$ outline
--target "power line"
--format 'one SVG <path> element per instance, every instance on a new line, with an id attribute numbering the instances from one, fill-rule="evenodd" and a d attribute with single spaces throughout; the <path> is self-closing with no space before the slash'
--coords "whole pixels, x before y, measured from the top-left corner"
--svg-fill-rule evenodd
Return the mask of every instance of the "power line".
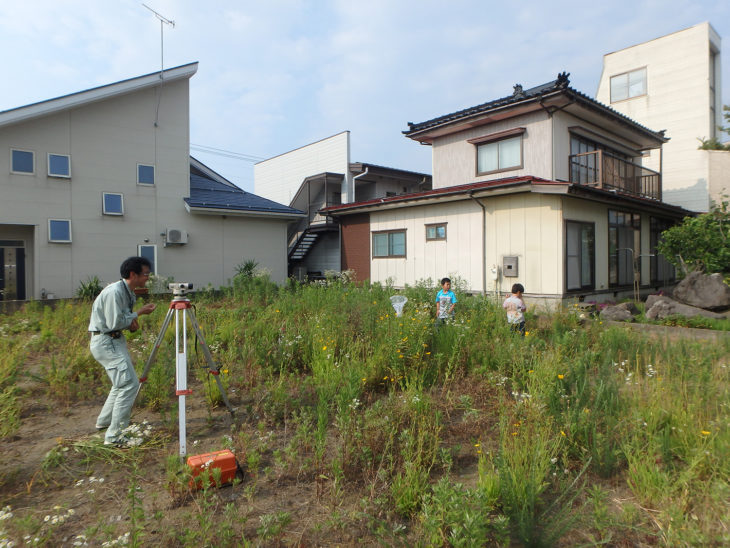
<path id="1" fill-rule="evenodd" d="M 190 146 L 191 149 L 210 154 L 231 158 L 250 162 L 254 163 L 265 159 L 265 158 L 243 153 L 202 145 L 191 143 Z"/>

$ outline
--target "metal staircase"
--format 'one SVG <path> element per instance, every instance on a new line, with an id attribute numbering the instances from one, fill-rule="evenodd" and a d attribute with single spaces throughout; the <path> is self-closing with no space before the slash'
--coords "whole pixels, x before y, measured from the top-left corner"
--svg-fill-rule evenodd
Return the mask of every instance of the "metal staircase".
<path id="1" fill-rule="evenodd" d="M 312 247 L 318 238 L 320 232 L 314 232 L 307 227 L 299 236 L 294 244 L 289 248 L 288 257 L 290 261 L 296 261 L 304 258 Z"/>

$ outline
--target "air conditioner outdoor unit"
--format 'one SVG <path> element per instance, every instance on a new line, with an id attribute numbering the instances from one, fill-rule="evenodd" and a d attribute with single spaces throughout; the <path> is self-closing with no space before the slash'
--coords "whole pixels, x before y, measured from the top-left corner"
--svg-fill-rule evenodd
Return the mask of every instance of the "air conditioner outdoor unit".
<path id="1" fill-rule="evenodd" d="M 188 234 L 185 230 L 170 228 L 166 230 L 166 245 L 178 245 L 187 244 L 188 240 Z"/>

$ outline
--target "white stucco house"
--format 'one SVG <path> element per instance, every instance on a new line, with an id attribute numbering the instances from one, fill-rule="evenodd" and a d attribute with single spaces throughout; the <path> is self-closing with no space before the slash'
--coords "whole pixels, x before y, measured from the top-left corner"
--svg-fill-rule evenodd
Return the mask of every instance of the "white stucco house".
<path id="1" fill-rule="evenodd" d="M 667 140 L 661 132 L 655 132 L 570 87 L 567 73 L 562 73 L 555 81 L 525 90 L 518 84 L 511 95 L 420 123 L 410 123 L 405 136 L 433 148 L 433 190 L 326 207 L 321 213 L 336 218 L 341 224 L 342 269 L 354 269 L 357 279 L 403 286 L 426 278 L 459 277 L 472 292 L 505 294 L 516 281 L 525 285 L 527 296 L 554 303 L 569 299 L 605 301 L 632 295 L 635 289 L 648 292 L 674 282 L 674 270 L 654 251 L 661 231 L 691 212 L 662 202 L 662 174 L 641 165 L 645 152 L 660 149 Z"/>
<path id="2" fill-rule="evenodd" d="M 717 128 L 723 124 L 722 108 L 721 39 L 710 23 L 705 22 L 686 29 L 604 55 L 603 69 L 595 99 L 648 127 L 664 129 L 670 140 L 660 149 L 651 150 L 644 159 L 645 166 L 662 171 L 664 201 L 696 211 L 708 211 L 713 201 L 719 202 L 723 194 L 730 195 L 730 152 L 722 151 L 699 150 L 700 139 L 722 139 Z"/>
<path id="3" fill-rule="evenodd" d="M 106 283 L 119 279 L 118 265 L 128 256 L 139 254 L 151 258 L 156 274 L 201 286 L 226 284 L 242 261 L 252 259 L 268 270 L 275 281 L 284 281 L 287 274 L 286 242 L 287 224 L 302 217 L 302 212 L 243 191 L 190 156 L 189 79 L 197 72 L 197 62 L 0 112 L 0 259 L 0 290 L 4 300 L 40 299 L 45 296 L 72 297 L 82 281 L 96 275 Z"/>

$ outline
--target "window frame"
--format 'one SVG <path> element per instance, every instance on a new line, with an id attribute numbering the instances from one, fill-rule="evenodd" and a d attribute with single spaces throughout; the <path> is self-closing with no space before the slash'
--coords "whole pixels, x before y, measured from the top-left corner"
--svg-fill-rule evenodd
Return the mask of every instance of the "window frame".
<path id="1" fill-rule="evenodd" d="M 403 258 L 407 257 L 407 229 L 392 229 L 390 230 L 375 231 L 371 232 L 371 258 L 374 259 Z M 375 244 L 375 240 L 376 236 L 381 236 L 386 234 L 387 238 L 387 255 L 376 255 L 375 252 L 376 247 Z M 392 251 L 392 244 L 391 235 L 394 234 L 403 234 L 403 254 L 394 254 Z"/>
<path id="2" fill-rule="evenodd" d="M 632 99 L 639 97 L 643 97 L 648 95 L 648 76 L 647 65 L 639 68 L 612 75 L 609 79 L 609 89 L 610 103 L 615 103 Z M 644 72 L 643 81 L 643 93 L 635 95 L 630 95 L 630 75 L 634 74 L 640 72 Z M 613 80 L 620 77 L 626 77 L 626 97 L 618 98 L 614 98 L 613 87 Z"/>
<path id="3" fill-rule="evenodd" d="M 10 152 L 11 156 L 10 161 L 10 171 L 12 174 L 23 175 L 35 175 L 36 171 L 36 156 L 35 151 L 24 149 L 19 148 L 11 147 Z M 14 152 L 18 152 L 31 154 L 32 162 L 32 167 L 30 172 L 26 171 L 18 171 L 14 169 Z"/>
<path id="4" fill-rule="evenodd" d="M 151 274 L 156 274 L 157 271 L 156 268 L 158 256 L 157 249 L 157 245 L 155 244 L 143 243 L 145 244 L 137 244 L 137 256 L 144 256 L 142 252 L 142 248 L 149 247 L 147 248 L 152 248 L 153 252 L 153 259 L 150 261 L 152 264 L 150 271 Z"/>
<path id="5" fill-rule="evenodd" d="M 139 185 L 148 187 L 155 186 L 156 182 L 156 165 L 152 164 L 137 163 L 136 176 L 136 183 Z M 140 181 L 140 168 L 147 167 L 152 168 L 152 183 Z"/>
<path id="6" fill-rule="evenodd" d="M 524 168 L 524 140 L 523 138 L 527 128 L 519 127 L 467 140 L 468 143 L 475 145 L 475 174 L 478 176 L 516 170 Z M 511 166 L 507 166 L 503 167 L 499 165 L 499 147 L 501 143 L 519 138 L 519 163 Z M 479 158 L 480 148 L 493 145 L 497 145 L 497 159 L 498 165 L 497 169 L 486 171 L 480 171 Z"/>
<path id="7" fill-rule="evenodd" d="M 70 179 L 71 177 L 71 158 L 70 154 L 47 153 L 47 173 L 48 177 Z M 51 172 L 51 157 L 57 157 L 66 158 L 68 162 L 68 174 L 64 174 L 54 173 Z"/>
<path id="8" fill-rule="evenodd" d="M 641 254 L 641 227 L 642 223 L 641 214 L 635 211 L 612 209 L 608 209 L 607 213 L 608 219 L 607 227 L 608 247 L 608 280 L 610 288 L 631 287 L 634 281 L 634 264 L 639 258 Z M 619 253 L 619 249 L 627 249 L 620 246 L 621 236 L 620 231 L 632 230 L 634 242 L 631 253 Z M 622 271 L 626 270 L 626 260 L 630 260 L 631 272 L 630 280 L 622 282 Z M 641 265 L 638 261 L 639 277 L 641 277 Z M 629 216 L 629 223 L 625 222 L 626 216 Z M 619 223 L 619 218 L 623 218 L 625 220 Z M 615 233 L 615 242 L 611 241 Z M 611 251 L 614 245 L 616 250 Z M 612 222 L 612 214 L 615 220 Z"/>
<path id="9" fill-rule="evenodd" d="M 72 225 L 70 219 L 63 219 L 53 218 L 48 220 L 47 227 L 48 225 L 48 243 L 72 243 Z M 63 222 L 67 223 L 68 229 L 68 239 L 53 239 L 52 222 Z"/>
<path id="10" fill-rule="evenodd" d="M 110 216 L 124 216 L 124 198 L 122 193 L 110 192 L 102 191 L 102 214 Z M 119 196 L 121 200 L 121 211 L 119 212 L 107 211 L 106 196 Z"/>
<path id="11" fill-rule="evenodd" d="M 595 290 L 596 270 L 596 251 L 595 222 L 580 221 L 574 220 L 567 220 L 564 222 L 565 232 L 565 257 L 564 255 L 565 289 L 566 293 L 582 292 Z M 590 227 L 592 231 L 591 249 L 589 250 L 590 283 L 584 286 L 582 282 L 583 278 L 583 247 L 579 248 L 579 277 L 581 285 L 577 288 L 569 288 L 569 266 L 568 227 L 569 225 L 578 225 L 581 229 L 584 227 Z"/>
<path id="12" fill-rule="evenodd" d="M 425 237 L 426 241 L 447 241 L 447 222 L 443 222 L 441 223 L 429 223 L 425 224 Z M 440 237 L 437 235 L 433 237 L 429 237 L 429 228 L 437 229 L 443 227 L 443 237 Z M 435 231 L 438 232 L 438 230 Z"/>

